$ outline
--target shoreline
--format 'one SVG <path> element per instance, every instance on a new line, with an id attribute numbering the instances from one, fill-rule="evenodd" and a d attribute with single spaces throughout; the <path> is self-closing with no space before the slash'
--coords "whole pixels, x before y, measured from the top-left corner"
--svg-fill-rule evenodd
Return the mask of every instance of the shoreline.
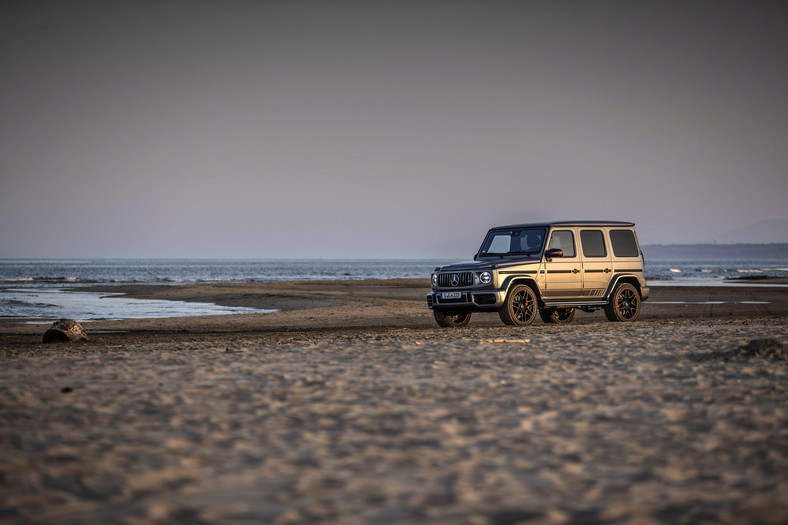
<path id="1" fill-rule="evenodd" d="M 215 304 L 220 306 L 252 308 L 277 311 L 242 314 L 91 321 L 82 322 L 86 330 L 161 331 L 186 330 L 192 332 L 272 330 L 322 328 L 343 328 L 436 326 L 424 299 L 430 288 L 424 279 L 371 279 L 346 281 L 279 281 L 248 283 L 217 283 L 174 285 L 131 285 L 78 287 L 71 290 L 123 294 L 106 297 L 109 302 L 115 297 Z M 788 315 L 788 294 L 782 287 L 758 286 L 742 283 L 728 286 L 653 286 L 648 300 L 644 302 L 639 322 L 657 322 L 661 319 L 687 319 L 784 318 Z M 0 336 L 11 333 L 26 334 L 36 333 L 47 320 L 42 318 L 36 325 L 25 324 L 31 319 L 0 318 Z M 470 325 L 503 326 L 495 313 L 475 313 Z M 574 322 L 607 322 L 602 311 L 592 313 L 578 312 Z M 65 310 L 60 317 L 70 317 Z"/>
<path id="2" fill-rule="evenodd" d="M 121 294 L 106 297 L 109 302 L 115 297 L 213 304 L 230 307 L 242 307 L 277 311 L 207 316 L 163 317 L 138 319 L 86 321 L 82 323 L 87 331 L 158 332 L 188 331 L 194 333 L 245 331 L 293 331 L 319 328 L 324 330 L 357 328 L 436 327 L 425 298 L 429 288 L 424 279 L 388 279 L 384 280 L 279 281 L 250 283 L 217 283 L 174 285 L 132 285 L 79 287 L 72 290 Z M 743 283 L 730 286 L 653 286 L 649 300 L 644 301 L 639 323 L 655 323 L 667 319 L 723 319 L 784 318 L 788 316 L 788 293 L 780 287 L 751 286 Z M 0 318 L 0 341 L 9 334 L 30 335 L 40 332 L 47 320 Z M 503 326 L 496 313 L 475 313 L 470 326 Z M 597 310 L 593 313 L 578 312 L 574 323 L 608 323 L 603 313 Z M 70 317 L 64 310 L 62 317 Z"/>
<path id="3" fill-rule="evenodd" d="M 229 282 L 165 284 L 143 284 L 139 283 L 117 284 L 66 285 L 38 290 L 34 287 L 15 290 L 21 294 L 18 300 L 29 301 L 42 293 L 64 292 L 60 299 L 60 311 L 53 309 L 54 305 L 44 304 L 49 309 L 47 317 L 0 317 L 0 333 L 3 326 L 50 323 L 58 318 L 72 318 L 85 323 L 112 322 L 130 322 L 149 319 L 166 319 L 262 313 L 264 309 L 285 312 L 313 309 L 320 306 L 344 308 L 370 298 L 422 300 L 429 290 L 422 278 L 377 279 Z M 769 296 L 773 291 L 788 288 L 788 279 L 772 277 L 754 279 L 744 277 L 733 280 L 711 280 L 707 282 L 664 280 L 652 280 L 647 282 L 657 296 L 669 294 L 674 303 L 687 293 L 692 296 L 687 302 L 700 302 L 705 290 L 713 290 L 708 297 L 723 302 L 736 302 L 749 301 L 755 288 L 761 288 Z M 117 307 L 93 309 L 89 306 L 93 300 L 97 305 L 110 304 L 115 299 Z M 653 299 L 644 303 L 647 315 L 657 301 Z M 676 316 L 676 311 L 659 311 L 656 315 Z M 74 304 L 78 311 L 69 312 L 69 304 Z M 39 301 L 47 303 L 49 298 L 43 295 Z M 173 302 L 172 309 L 165 306 L 168 301 Z M 12 292 L 14 288 L 5 287 L 0 289 Z M 242 312 L 246 308 L 257 312 Z M 96 298 L 108 299 L 97 303 Z M 134 301 L 147 299 L 150 303 Z M 418 315 L 415 310 L 408 315 Z M 234 308 L 239 311 L 227 311 Z"/>

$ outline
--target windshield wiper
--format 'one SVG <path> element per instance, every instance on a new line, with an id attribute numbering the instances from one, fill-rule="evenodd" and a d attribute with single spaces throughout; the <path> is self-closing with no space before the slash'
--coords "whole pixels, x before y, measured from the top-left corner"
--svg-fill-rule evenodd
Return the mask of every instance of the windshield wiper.
<path id="1" fill-rule="evenodd" d="M 512 251 L 508 252 L 492 252 L 482 253 L 478 255 L 481 257 L 500 257 L 516 255 L 531 255 L 538 254 L 540 251 Z"/>

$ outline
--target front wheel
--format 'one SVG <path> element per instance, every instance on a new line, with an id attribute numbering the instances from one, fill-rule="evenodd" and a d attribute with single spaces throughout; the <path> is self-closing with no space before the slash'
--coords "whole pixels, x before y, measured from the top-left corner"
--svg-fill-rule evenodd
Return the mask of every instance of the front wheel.
<path id="1" fill-rule="evenodd" d="M 626 283 L 622 283 L 617 285 L 608 303 L 604 308 L 605 315 L 609 321 L 620 322 L 629 322 L 634 321 L 639 317 L 641 306 L 641 299 L 639 291 L 632 284 Z"/>
<path id="2" fill-rule="evenodd" d="M 506 325 L 521 326 L 529 325 L 534 321 L 538 308 L 536 296 L 532 288 L 524 284 L 520 284 L 513 287 L 510 291 L 502 307 L 499 311 L 499 316 Z"/>
<path id="3" fill-rule="evenodd" d="M 458 328 L 466 326 L 469 322 L 471 317 L 471 313 L 452 313 L 442 310 L 433 310 L 434 317 L 438 325 L 445 328 Z"/>
<path id="4" fill-rule="evenodd" d="M 548 309 L 539 309 L 540 316 L 545 323 L 550 323 L 567 324 L 572 322 L 575 314 L 575 308 L 548 308 Z"/>

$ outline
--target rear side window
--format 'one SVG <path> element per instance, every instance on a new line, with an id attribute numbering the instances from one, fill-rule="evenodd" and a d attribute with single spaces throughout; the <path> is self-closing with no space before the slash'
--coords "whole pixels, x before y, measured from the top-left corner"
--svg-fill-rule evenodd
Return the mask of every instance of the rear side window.
<path id="1" fill-rule="evenodd" d="M 634 232 L 630 230 L 610 230 L 609 234 L 613 252 L 616 257 L 637 257 L 640 255 L 636 240 L 635 241 Z"/>
<path id="2" fill-rule="evenodd" d="M 580 232 L 581 245 L 584 257 L 602 257 L 606 256 L 606 251 L 603 233 L 599 230 L 584 230 Z"/>

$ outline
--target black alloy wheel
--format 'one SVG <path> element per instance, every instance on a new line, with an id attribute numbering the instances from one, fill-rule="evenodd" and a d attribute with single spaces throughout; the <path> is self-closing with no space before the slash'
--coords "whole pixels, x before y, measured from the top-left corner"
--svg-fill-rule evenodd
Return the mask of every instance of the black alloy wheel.
<path id="1" fill-rule="evenodd" d="M 520 284 L 514 286 L 510 291 L 502 307 L 499 311 L 499 315 L 501 319 L 505 324 L 515 326 L 523 326 L 530 325 L 535 319 L 538 308 L 536 296 L 532 288 L 527 285 Z"/>
<path id="2" fill-rule="evenodd" d="M 575 308 L 548 308 L 539 310 L 540 316 L 544 322 L 550 324 L 554 323 L 559 324 L 567 324 L 572 322 L 575 314 Z"/>
<path id="3" fill-rule="evenodd" d="M 445 328 L 458 328 L 466 326 L 469 322 L 471 317 L 471 313 L 453 313 L 442 310 L 433 310 L 434 317 L 438 325 Z"/>
<path id="4" fill-rule="evenodd" d="M 634 321 L 639 317 L 641 306 L 641 298 L 638 290 L 632 284 L 626 283 L 618 284 L 608 303 L 604 308 L 607 319 L 614 322 L 630 322 Z"/>

